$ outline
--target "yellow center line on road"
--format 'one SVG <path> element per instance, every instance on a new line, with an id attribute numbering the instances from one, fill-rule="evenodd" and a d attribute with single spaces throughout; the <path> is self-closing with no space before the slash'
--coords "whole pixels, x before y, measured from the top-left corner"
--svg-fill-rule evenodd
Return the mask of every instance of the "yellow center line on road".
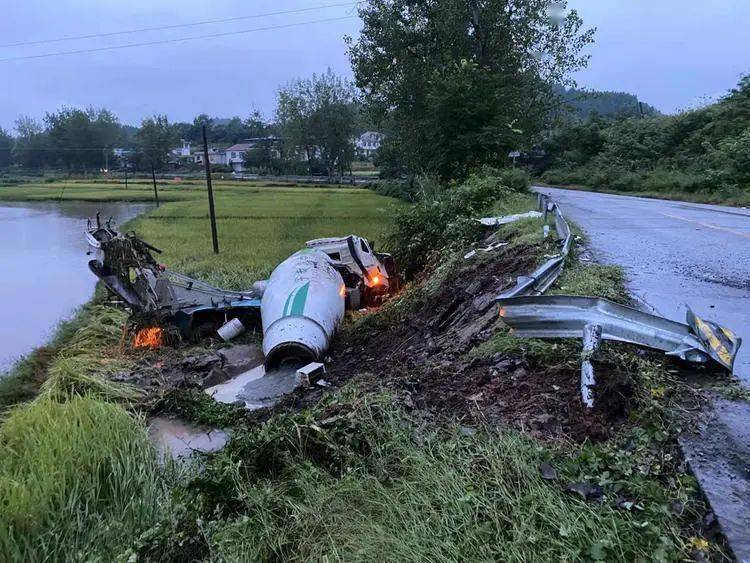
<path id="1" fill-rule="evenodd" d="M 750 238 L 750 232 L 744 232 L 703 222 L 698 220 L 690 219 L 676 215 L 662 212 L 657 212 L 664 216 L 684 221 L 693 223 L 698 224 L 707 228 L 727 232 L 741 237 Z"/>

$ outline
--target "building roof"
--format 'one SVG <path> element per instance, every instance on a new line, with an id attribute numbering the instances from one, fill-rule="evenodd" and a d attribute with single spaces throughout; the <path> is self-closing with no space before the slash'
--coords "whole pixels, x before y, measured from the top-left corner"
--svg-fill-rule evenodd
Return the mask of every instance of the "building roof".
<path id="1" fill-rule="evenodd" d="M 237 151 L 237 152 L 250 150 L 251 149 L 255 147 L 255 142 L 250 142 L 252 143 L 239 143 L 231 146 L 226 149 L 228 151 Z"/>

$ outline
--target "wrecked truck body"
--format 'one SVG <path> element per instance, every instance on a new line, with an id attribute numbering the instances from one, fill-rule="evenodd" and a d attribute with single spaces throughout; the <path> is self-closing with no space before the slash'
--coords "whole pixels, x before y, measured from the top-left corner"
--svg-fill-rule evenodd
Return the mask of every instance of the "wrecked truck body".
<path id="1" fill-rule="evenodd" d="M 276 267 L 269 278 L 261 302 L 261 312 L 263 331 L 263 349 L 267 367 L 276 367 L 285 362 L 304 364 L 321 360 L 329 345 L 335 331 L 344 316 L 346 289 L 342 276 L 332 265 L 332 259 L 325 253 L 312 247 L 298 251 Z"/>
<path id="2" fill-rule="evenodd" d="M 363 305 L 379 303 L 397 288 L 398 275 L 389 255 L 375 253 L 366 239 L 353 235 L 346 237 L 314 240 L 277 266 L 269 279 L 256 282 L 246 291 L 225 290 L 168 269 L 154 258 L 161 250 L 140 239 L 133 233 L 117 234 L 111 240 L 103 241 L 97 257 L 89 262 L 89 268 L 135 315 L 161 323 L 172 323 L 187 337 L 199 338 L 214 333 L 229 322 L 239 322 L 246 328 L 262 326 L 267 360 L 275 365 L 288 361 L 313 361 L 322 359 L 343 316 L 345 308 L 358 308 Z"/>

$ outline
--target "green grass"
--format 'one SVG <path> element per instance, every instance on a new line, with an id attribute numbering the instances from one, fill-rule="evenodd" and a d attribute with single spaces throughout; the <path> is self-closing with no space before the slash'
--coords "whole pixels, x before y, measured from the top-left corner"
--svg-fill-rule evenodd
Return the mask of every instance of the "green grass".
<path id="1" fill-rule="evenodd" d="M 160 533 L 144 536 L 137 544 L 136 553 L 143 558 L 200 559 L 219 561 L 501 561 L 647 560 L 675 548 L 677 540 L 657 526 L 644 526 L 639 516 L 605 503 L 587 503 L 564 491 L 568 480 L 577 476 L 575 457 L 563 456 L 514 431 L 493 432 L 482 429 L 469 436 L 454 427 L 438 430 L 405 414 L 385 395 L 362 397 L 355 388 L 349 388 L 306 413 L 276 416 L 264 425 L 239 429 L 227 447 L 208 461 L 204 472 L 190 484 L 182 519 L 169 519 L 156 526 Z M 195 529 L 195 521 L 201 522 L 199 540 L 186 551 L 172 539 L 184 529 Z M 558 480 L 543 481 L 538 466 L 549 459 L 559 470 Z M 190 499 L 201 498 L 200 505 Z"/>
<path id="2" fill-rule="evenodd" d="M 158 258 L 174 269 L 224 287 L 239 289 L 246 288 L 254 281 L 265 278 L 276 264 L 303 246 L 307 239 L 357 234 L 376 241 L 381 240 L 393 208 L 404 204 L 365 190 L 353 189 L 287 188 L 234 188 L 217 191 L 216 208 L 220 255 L 213 255 L 207 207 L 204 197 L 165 205 L 136 220 L 132 226 L 140 236 L 165 252 Z"/>
<path id="3" fill-rule="evenodd" d="M 128 542 L 162 516 L 168 501 L 167 473 L 159 467 L 156 452 L 148 438 L 143 423 L 118 406 L 87 397 L 75 397 L 61 403 L 47 398 L 17 408 L 0 428 L 0 531 L 0 559 L 4 561 L 95 560 L 112 560 L 111 550 Z"/>

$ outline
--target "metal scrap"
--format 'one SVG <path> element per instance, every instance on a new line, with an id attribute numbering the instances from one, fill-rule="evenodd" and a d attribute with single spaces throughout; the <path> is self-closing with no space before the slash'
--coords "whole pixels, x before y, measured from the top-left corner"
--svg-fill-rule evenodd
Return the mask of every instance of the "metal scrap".
<path id="1" fill-rule="evenodd" d="M 702 319 L 688 309 L 687 324 L 677 322 L 603 299 L 590 297 L 555 295 L 547 296 L 499 297 L 500 315 L 504 323 L 510 327 L 516 335 L 523 337 L 548 338 L 581 338 L 586 324 L 600 325 L 603 339 L 630 343 L 663 351 L 667 354 L 690 362 L 703 363 L 713 360 L 731 372 L 741 341 L 730 330 Z"/>

